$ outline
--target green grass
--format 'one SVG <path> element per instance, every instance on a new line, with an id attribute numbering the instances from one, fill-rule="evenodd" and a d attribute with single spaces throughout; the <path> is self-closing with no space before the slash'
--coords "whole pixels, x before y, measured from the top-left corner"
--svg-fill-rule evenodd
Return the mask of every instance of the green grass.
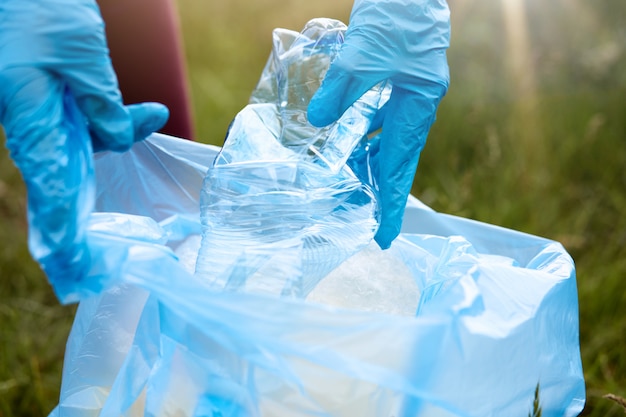
<path id="1" fill-rule="evenodd" d="M 551 238 L 562 242 L 576 261 L 580 308 L 581 346 L 588 398 L 583 416 L 606 417 L 624 415 L 621 405 L 603 397 L 609 393 L 626 397 L 626 237 L 626 109 L 625 51 L 601 67 L 591 66 L 619 33 L 626 6 L 599 7 L 581 20 L 573 7 L 536 9 L 542 2 L 530 0 L 532 67 L 536 71 L 537 96 L 529 98 L 520 94 L 505 65 L 507 48 L 497 0 L 454 1 L 450 0 L 453 16 L 453 38 L 449 56 L 452 78 L 449 93 L 443 101 L 422 157 L 413 193 L 437 210 Z M 20 178 L 3 149 L 0 153 L 0 240 L 0 323 L 0 417 L 47 414 L 58 401 L 63 350 L 75 308 L 59 306 L 44 277 L 27 253 L 24 189 Z M 281 26 L 297 30 L 311 17 L 326 16 L 348 20 L 350 0 L 306 2 L 269 0 L 241 1 L 178 0 L 182 23 L 198 140 L 220 145 L 232 116 L 244 106 L 264 65 L 271 45 L 270 29 Z"/>
<path id="2" fill-rule="evenodd" d="M 538 383 L 535 389 L 532 411 L 532 412 L 528 414 L 528 417 L 541 417 L 542 415 L 541 401 L 540 394 L 540 384 Z"/>

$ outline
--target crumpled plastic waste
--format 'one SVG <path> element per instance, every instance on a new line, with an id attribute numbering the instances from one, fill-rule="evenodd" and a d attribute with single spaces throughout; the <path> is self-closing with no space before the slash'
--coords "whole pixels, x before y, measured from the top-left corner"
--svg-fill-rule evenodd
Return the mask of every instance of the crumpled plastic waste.
<path id="1" fill-rule="evenodd" d="M 249 104 L 234 118 L 221 151 L 207 173 L 201 197 L 202 240 L 195 273 L 219 289 L 265 293 L 291 297 L 305 298 L 326 275 L 370 242 L 378 229 L 379 206 L 368 156 L 369 141 L 366 136 L 375 114 L 389 98 L 391 88 L 386 83 L 376 86 L 367 92 L 334 123 L 320 129 L 307 122 L 307 107 L 341 45 L 347 27 L 342 22 L 331 19 L 312 19 L 300 33 L 284 29 L 274 29 L 272 52 Z"/>
<path id="2" fill-rule="evenodd" d="M 50 416 L 295 416 L 338 417 L 457 416 L 468 417 L 529 415 L 537 399 L 544 417 L 576 417 L 584 407 L 585 389 L 579 348 L 577 288 L 574 261 L 558 242 L 512 230 L 435 212 L 411 196 L 406 208 L 402 232 L 382 258 L 369 247 L 357 254 L 392 264 L 398 270 L 347 271 L 343 276 L 327 278 L 305 300 L 257 293 L 220 291 L 191 272 L 201 235 L 200 196 L 205 174 L 220 150 L 215 147 L 155 134 L 126 153 L 91 153 L 74 142 L 69 149 L 81 157 L 71 160 L 85 165 L 84 183 L 95 190 L 93 211 L 81 228 L 90 261 L 82 278 L 63 282 L 60 276 L 52 283 L 63 301 L 81 299 L 67 345 L 59 403 Z M 401 298 L 393 285 L 408 289 Z M 384 280 L 385 273 L 397 274 L 397 279 Z"/>

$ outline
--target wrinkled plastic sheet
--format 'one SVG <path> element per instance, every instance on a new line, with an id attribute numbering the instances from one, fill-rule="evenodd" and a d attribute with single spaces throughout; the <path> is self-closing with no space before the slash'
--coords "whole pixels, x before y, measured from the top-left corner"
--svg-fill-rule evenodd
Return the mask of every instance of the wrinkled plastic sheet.
<path id="1" fill-rule="evenodd" d="M 421 293 L 415 318 L 333 307 L 304 301 L 241 293 L 213 292 L 184 268 L 175 252 L 188 236 L 200 233 L 198 199 L 204 175 L 218 148 L 156 134 L 123 154 L 108 153 L 96 155 L 96 208 L 86 234 L 93 261 L 67 345 L 60 401 L 52 416 L 402 416 L 524 416 L 532 412 L 537 385 L 543 416 L 576 416 L 583 408 L 585 391 L 579 350 L 577 293 L 573 260 L 558 242 L 433 211 L 412 197 L 408 203 L 402 233 L 390 248 L 411 271 Z"/>

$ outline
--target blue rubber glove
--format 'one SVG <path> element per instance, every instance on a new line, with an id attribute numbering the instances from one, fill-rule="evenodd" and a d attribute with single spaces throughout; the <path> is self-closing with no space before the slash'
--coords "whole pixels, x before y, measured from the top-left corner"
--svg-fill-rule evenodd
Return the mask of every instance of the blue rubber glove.
<path id="1" fill-rule="evenodd" d="M 405 205 L 411 189 L 421 150 L 424 146 L 439 103 L 447 90 L 449 79 L 446 51 L 449 45 L 449 10 L 445 0 L 355 0 L 345 40 L 337 57 L 331 65 L 321 86 L 308 106 L 308 119 L 314 126 L 324 126 L 337 120 L 349 106 L 369 89 L 384 80 L 391 80 L 393 85 L 391 97 L 387 104 L 378 112 L 372 131 L 382 126 L 379 151 L 376 157 L 378 166 L 378 180 L 382 210 L 380 226 L 375 239 L 381 248 L 387 249 L 400 232 Z"/>
<path id="2" fill-rule="evenodd" d="M 169 116 L 168 108 L 156 102 L 124 106 L 109 56 L 102 18 L 94 0 L 0 0 L 0 123 L 4 128 L 10 155 L 21 172 L 28 192 L 29 247 L 34 258 L 39 261 L 62 301 L 74 301 L 65 297 L 73 285 L 83 277 L 90 264 L 84 228 L 93 204 L 92 150 L 123 151 L 163 126 Z"/>
<path id="3" fill-rule="evenodd" d="M 167 108 L 160 104 L 152 103 L 124 106 L 109 56 L 105 38 L 104 25 L 97 5 L 94 0 L 38 0 L 18 1 L 2 0 L 0 4 L 0 123 L 4 125 L 10 149 L 21 145 L 15 141 L 37 141 L 42 140 L 60 126 L 64 89 L 68 88 L 88 122 L 94 150 L 126 151 L 133 143 L 146 137 L 163 126 L 169 116 Z"/>

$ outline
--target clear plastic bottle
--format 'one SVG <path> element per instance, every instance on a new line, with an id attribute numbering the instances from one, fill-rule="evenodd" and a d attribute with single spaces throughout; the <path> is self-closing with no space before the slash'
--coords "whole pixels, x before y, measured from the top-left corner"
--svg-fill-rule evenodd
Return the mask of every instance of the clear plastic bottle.
<path id="1" fill-rule="evenodd" d="M 218 289 L 266 293 L 283 296 L 305 297 L 323 277 L 371 241 L 378 227 L 378 206 L 374 186 L 368 181 L 363 182 L 346 163 L 357 146 L 367 149 L 366 135 L 375 112 L 389 96 L 390 87 L 381 85 L 368 92 L 335 123 L 323 128 L 316 128 L 306 121 L 307 106 L 341 44 L 346 27 L 339 21 L 328 19 L 314 19 L 307 24 L 301 33 L 280 29 L 275 30 L 273 50 L 249 104 L 235 117 L 222 150 L 207 173 L 201 194 L 202 240 L 196 264 L 196 274 L 213 283 Z"/>

